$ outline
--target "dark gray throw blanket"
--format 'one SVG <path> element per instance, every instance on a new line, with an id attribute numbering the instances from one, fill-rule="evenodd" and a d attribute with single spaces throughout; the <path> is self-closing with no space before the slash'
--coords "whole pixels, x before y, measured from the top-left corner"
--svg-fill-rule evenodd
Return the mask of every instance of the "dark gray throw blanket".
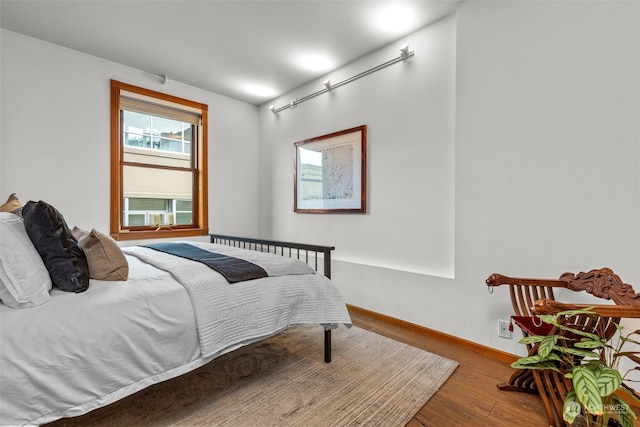
<path id="1" fill-rule="evenodd" d="M 245 260 L 213 252 L 185 243 L 174 243 L 168 242 L 145 245 L 145 247 L 202 263 L 213 269 L 222 275 L 229 283 L 233 283 L 261 278 L 268 276 L 267 272 L 261 267 L 255 264 Z"/>

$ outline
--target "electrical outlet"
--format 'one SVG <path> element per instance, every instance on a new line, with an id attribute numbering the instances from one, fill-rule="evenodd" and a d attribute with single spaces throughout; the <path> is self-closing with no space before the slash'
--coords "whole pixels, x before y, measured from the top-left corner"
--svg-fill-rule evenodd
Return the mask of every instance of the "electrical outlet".
<path id="1" fill-rule="evenodd" d="M 509 326 L 510 322 L 508 321 L 502 320 L 498 320 L 498 336 L 504 338 L 511 339 L 511 331 L 509 330 Z"/>

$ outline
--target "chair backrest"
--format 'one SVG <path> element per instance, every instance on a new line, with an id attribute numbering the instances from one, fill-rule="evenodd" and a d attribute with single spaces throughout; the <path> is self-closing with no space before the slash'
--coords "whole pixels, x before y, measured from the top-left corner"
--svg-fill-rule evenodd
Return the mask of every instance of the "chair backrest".
<path id="1" fill-rule="evenodd" d="M 576 291 L 585 291 L 597 297 L 613 301 L 618 305 L 629 305 L 640 306 L 640 293 L 635 293 L 632 286 L 623 282 L 618 275 L 613 272 L 610 268 L 602 268 L 576 274 L 570 273 L 565 273 L 560 276 L 560 280 L 566 282 L 566 287 L 571 290 Z"/>

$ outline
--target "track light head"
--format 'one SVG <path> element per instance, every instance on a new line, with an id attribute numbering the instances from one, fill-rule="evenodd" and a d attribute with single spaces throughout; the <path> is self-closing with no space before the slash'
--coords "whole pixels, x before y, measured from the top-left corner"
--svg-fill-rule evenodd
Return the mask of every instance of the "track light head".
<path id="1" fill-rule="evenodd" d="M 405 44 L 401 46 L 400 50 L 402 59 L 406 59 L 413 55 L 414 53 L 413 51 L 409 51 L 409 45 L 407 44 Z"/>
<path id="2" fill-rule="evenodd" d="M 329 81 L 328 79 L 324 81 L 323 84 L 327 90 L 328 91 L 330 92 L 332 90 L 332 86 L 330 80 Z"/>

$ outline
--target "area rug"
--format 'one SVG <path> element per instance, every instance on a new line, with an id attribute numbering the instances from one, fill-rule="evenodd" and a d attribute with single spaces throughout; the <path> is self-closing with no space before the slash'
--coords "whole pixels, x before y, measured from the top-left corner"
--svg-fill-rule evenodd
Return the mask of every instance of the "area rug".
<path id="1" fill-rule="evenodd" d="M 332 363 L 323 362 L 323 331 L 319 325 L 294 326 L 274 337 L 227 354 L 192 372 L 146 389 L 121 401 L 79 417 L 60 420 L 52 424 L 61 426 L 80 425 L 107 426 L 223 426 L 227 427 L 278 426 L 404 426 L 458 367 L 455 362 L 356 327 L 347 329 L 343 326 L 333 332 Z"/>

